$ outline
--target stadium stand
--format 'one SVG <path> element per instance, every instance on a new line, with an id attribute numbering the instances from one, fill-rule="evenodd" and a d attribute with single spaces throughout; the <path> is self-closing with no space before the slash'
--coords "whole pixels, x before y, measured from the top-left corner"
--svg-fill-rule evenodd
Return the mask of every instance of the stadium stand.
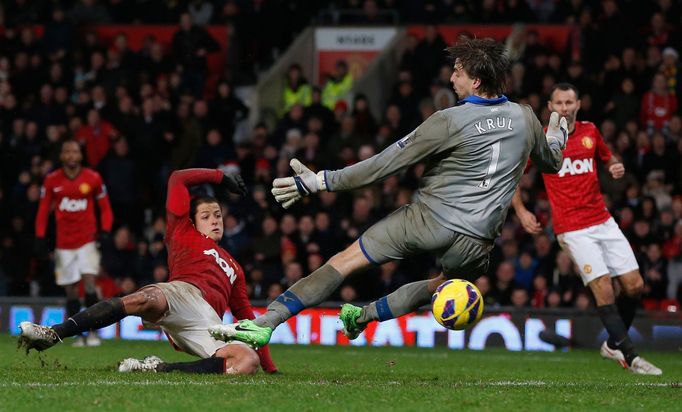
<path id="1" fill-rule="evenodd" d="M 646 283 L 643 309 L 672 311 L 682 299 L 682 120 L 678 98 L 682 92 L 682 70 L 679 59 L 682 42 L 680 1 L 500 1 L 433 0 L 377 1 L 324 1 L 314 10 L 295 1 L 196 0 L 173 2 L 151 1 L 37 1 L 5 0 L 0 12 L 0 296 L 49 296 L 60 293 L 52 278 L 53 261 L 38 261 L 32 256 L 33 228 L 43 177 L 58 164 L 58 147 L 62 140 L 73 137 L 83 143 L 87 164 L 99 170 L 108 186 L 115 217 L 113 237 L 103 245 L 102 291 L 107 295 L 123 294 L 168 276 L 163 244 L 165 183 L 172 170 L 195 166 L 240 171 L 250 190 L 250 196 L 227 203 L 223 245 L 245 266 L 252 298 L 269 300 L 353 240 L 380 217 L 411 200 L 422 164 L 372 187 L 352 193 L 323 193 L 287 211 L 279 207 L 269 193 L 271 179 L 289 174 L 288 160 L 295 156 L 315 168 L 338 168 L 367 158 L 406 134 L 433 112 L 456 103 L 449 82 L 450 68 L 442 50 L 460 35 L 492 36 L 506 42 L 513 62 L 507 96 L 531 105 L 543 123 L 548 122 L 547 97 L 552 84 L 563 80 L 575 84 L 583 94 L 579 119 L 596 122 L 610 148 L 626 164 L 626 177 L 616 182 L 603 173 L 601 180 L 606 203 L 635 250 Z M 525 202 L 540 219 L 546 234 L 536 238 L 526 235 L 512 212 L 495 247 L 488 276 L 479 281 L 489 306 L 589 308 L 593 303 L 553 237 L 548 201 L 538 172 L 531 168 L 521 182 Z M 305 60 L 278 66 L 277 61 L 305 28 L 317 22 L 381 27 L 398 20 L 403 38 L 393 81 L 379 85 L 389 92 L 378 113 L 374 93 L 347 92 L 345 73 L 312 72 Z M 431 257 L 418 256 L 408 261 L 385 265 L 348 282 L 337 292 L 336 300 L 371 300 L 437 270 L 437 263 Z M 267 73 L 285 79 L 294 63 L 304 81 L 288 81 L 274 119 L 264 119 L 241 91 L 257 86 Z M 353 61 L 335 60 L 332 65 L 350 68 L 351 81 L 361 81 Z M 301 84 L 308 88 L 299 102 L 293 96 Z"/>

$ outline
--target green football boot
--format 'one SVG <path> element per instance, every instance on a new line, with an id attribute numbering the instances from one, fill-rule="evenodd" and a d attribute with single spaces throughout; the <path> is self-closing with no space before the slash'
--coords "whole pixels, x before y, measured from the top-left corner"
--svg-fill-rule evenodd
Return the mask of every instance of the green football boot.
<path id="1" fill-rule="evenodd" d="M 363 332 L 367 325 L 362 325 L 358 324 L 357 320 L 360 316 L 362 312 L 362 308 L 351 304 L 342 305 L 339 317 L 343 325 L 343 334 L 351 340 L 355 339 Z"/>
<path id="2" fill-rule="evenodd" d="M 273 330 L 272 328 L 258 326 L 251 320 L 241 320 L 237 323 L 231 324 L 222 324 L 211 326 L 208 330 L 211 336 L 218 340 L 227 342 L 236 340 L 245 343 L 255 349 L 257 349 L 268 344 Z"/>

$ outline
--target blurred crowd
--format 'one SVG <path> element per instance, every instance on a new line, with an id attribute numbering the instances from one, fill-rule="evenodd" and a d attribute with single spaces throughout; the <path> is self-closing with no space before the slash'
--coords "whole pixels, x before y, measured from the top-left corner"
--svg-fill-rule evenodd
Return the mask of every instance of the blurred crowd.
<path id="1" fill-rule="evenodd" d="M 221 244 L 244 266 L 251 298 L 270 300 L 357 238 L 366 228 L 413 198 L 424 166 L 420 163 L 379 184 L 349 193 L 321 193 L 286 211 L 276 204 L 269 191 L 272 179 L 290 174 L 288 162 L 294 156 L 315 170 L 339 168 L 366 159 L 405 135 L 434 112 L 451 106 L 458 101 L 449 82 L 451 67 L 442 50 L 448 46 L 436 26 L 428 25 L 423 36 L 409 35 L 395 84 L 387 84 L 393 95 L 380 116 L 373 116 L 366 95 L 347 96 L 352 80 L 343 61 L 322 85 L 309 82 L 296 64 L 286 72 L 286 88 L 277 125 L 255 124 L 247 140 L 236 143 L 231 139 L 236 126 L 247 117 L 250 108 L 234 94 L 235 73 L 226 72 L 215 90 L 205 94 L 206 54 L 221 51 L 203 26 L 207 24 L 243 24 L 242 33 L 254 28 L 234 16 L 249 16 L 262 28 L 260 11 L 284 10 L 297 16 L 291 23 L 304 28 L 315 11 L 297 12 L 293 1 L 68 1 L 3 1 L 5 25 L 0 34 L 0 295 L 48 295 L 62 293 L 54 285 L 51 262 L 37 262 L 32 256 L 33 229 L 42 179 L 58 165 L 59 143 L 69 137 L 82 142 L 87 165 L 99 171 L 107 184 L 115 217 L 114 233 L 102 247 L 103 294 L 124 294 L 150 282 L 162 281 L 168 277 L 163 243 L 165 186 L 170 171 L 190 167 L 218 168 L 241 173 L 251 191 L 245 199 L 231 197 L 225 204 L 225 235 Z M 513 64 L 506 94 L 513 100 L 531 105 L 543 123 L 549 118 L 546 103 L 551 86 L 560 80 L 574 83 L 581 92 L 582 107 L 577 119 L 596 122 L 611 150 L 625 163 L 627 174 L 617 181 L 600 169 L 602 188 L 609 208 L 635 249 L 646 285 L 644 308 L 662 309 L 682 298 L 682 124 L 678 99 L 682 86 L 680 58 L 680 1 L 662 0 L 652 2 L 559 0 L 407 1 L 352 0 L 320 3 L 318 6 L 361 10 L 359 22 L 371 24 L 374 11 L 393 11 L 408 23 L 496 23 L 545 22 L 570 24 L 574 28 L 566 50 L 555 50 L 542 43 L 540 33 L 517 27 L 506 41 Z M 525 203 L 539 218 L 546 232 L 536 238 L 526 235 L 511 210 L 493 253 L 489 273 L 476 282 L 490 306 L 589 308 L 593 303 L 567 255 L 559 249 L 553 234 L 549 206 L 539 173 L 531 168 L 521 181 Z M 384 265 L 348 280 L 333 298 L 345 301 L 371 300 L 393 291 L 402 284 L 437 274 L 438 262 L 429 255 Z M 151 37 L 140 51 L 131 50 L 123 33 L 106 45 L 91 31 L 80 31 L 83 25 L 129 22 L 177 24 L 172 47 L 165 48 Z M 271 64 L 287 40 L 277 36 L 280 24 L 254 38 L 237 36 L 230 41 L 251 64 Z M 263 37 L 269 37 L 266 52 L 253 45 Z M 40 23 L 46 31 L 40 39 L 30 27 Z M 211 195 L 214 187 L 196 188 Z"/>

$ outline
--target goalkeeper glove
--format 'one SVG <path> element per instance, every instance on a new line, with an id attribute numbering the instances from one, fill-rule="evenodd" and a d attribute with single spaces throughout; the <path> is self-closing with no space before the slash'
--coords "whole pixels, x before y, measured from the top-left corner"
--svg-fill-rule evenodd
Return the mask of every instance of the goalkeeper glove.
<path id="1" fill-rule="evenodd" d="M 550 118 L 548 127 L 546 133 L 546 138 L 549 144 L 553 141 L 558 142 L 562 150 L 566 147 L 566 143 L 568 138 L 568 130 L 567 121 L 565 117 L 560 117 L 559 112 L 552 112 Z"/>
<path id="2" fill-rule="evenodd" d="M 281 204 L 286 209 L 304 196 L 308 196 L 309 194 L 327 190 L 326 182 L 324 175 L 325 171 L 321 171 L 316 174 L 309 169 L 297 159 L 291 159 L 290 164 L 296 175 L 292 177 L 278 178 L 273 181 L 273 187 L 271 191 L 277 202 Z"/>

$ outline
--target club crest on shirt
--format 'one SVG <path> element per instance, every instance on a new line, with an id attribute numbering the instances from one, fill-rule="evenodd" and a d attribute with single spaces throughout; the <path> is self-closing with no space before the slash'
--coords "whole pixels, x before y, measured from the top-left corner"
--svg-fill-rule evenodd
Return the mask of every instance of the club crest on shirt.
<path id="1" fill-rule="evenodd" d="M 587 136 L 584 136 L 581 140 L 582 145 L 586 148 L 589 149 L 591 149 L 594 145 L 593 139 Z"/>
<path id="2" fill-rule="evenodd" d="M 404 149 L 406 146 L 412 142 L 412 138 L 413 136 L 411 133 L 403 138 L 397 141 L 397 145 L 400 149 Z"/>
<path id="3" fill-rule="evenodd" d="M 91 188 L 89 184 L 87 183 L 81 183 L 79 186 L 79 191 L 84 195 L 88 194 L 91 190 Z"/>

